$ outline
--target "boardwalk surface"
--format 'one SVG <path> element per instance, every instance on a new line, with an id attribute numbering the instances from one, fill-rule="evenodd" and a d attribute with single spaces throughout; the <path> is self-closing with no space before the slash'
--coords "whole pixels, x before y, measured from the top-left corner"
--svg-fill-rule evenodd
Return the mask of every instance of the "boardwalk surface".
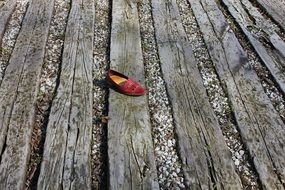
<path id="1" fill-rule="evenodd" d="M 215 3 L 209 0 L 193 1 L 195 0 L 189 0 L 202 30 L 204 38 L 217 71 L 220 77 L 226 86 L 237 122 L 242 136 L 251 154 L 255 156 L 254 163 L 259 174 L 263 186 L 269 189 L 283 188 L 277 174 L 283 175 L 285 165 L 284 148 L 284 125 L 278 114 L 274 109 L 262 88 L 255 73 L 249 65 L 248 60 L 244 51 L 223 17 L 221 12 Z"/>
<path id="2" fill-rule="evenodd" d="M 192 189 L 206 189 L 211 185 L 215 184 L 217 188 L 236 189 L 241 188 L 241 183 L 235 172 L 233 164 L 225 142 L 222 137 L 222 133 L 209 103 L 207 99 L 206 92 L 204 88 L 190 44 L 187 42 L 185 33 L 179 19 L 178 7 L 175 2 L 167 3 L 163 0 L 153 1 L 153 10 L 159 54 L 163 73 L 166 81 L 169 94 L 173 105 L 174 117 L 176 121 L 176 131 L 179 141 L 178 145 L 181 156 L 187 186 Z"/>
<path id="3" fill-rule="evenodd" d="M 248 0 L 185 0 L 194 15 L 216 73 L 230 102 L 231 110 L 244 146 L 248 151 L 252 166 L 257 173 L 260 189 L 285 189 L 285 125 L 280 114 L 268 96 L 256 71 L 252 66 L 245 48 L 241 43 L 232 25 L 238 28 L 267 71 L 277 90 L 284 96 L 285 92 L 285 40 L 284 29 L 285 5 L 283 1 L 257 0 L 253 2 Z M 223 134 L 222 128 L 210 103 L 193 50 L 194 46 L 188 40 L 177 1 L 173 0 L 152 0 L 150 2 L 158 59 L 173 114 L 178 155 L 181 162 L 184 184 L 187 189 L 244 189 L 243 181 L 235 165 Z M 50 105 L 50 110 L 46 123 L 42 156 L 36 180 L 37 189 L 92 189 L 92 158 L 91 154 L 93 117 L 93 81 L 94 49 L 95 1 L 91 0 L 71 1 L 57 82 L 56 92 Z M 35 123 L 36 105 L 41 72 L 46 52 L 46 44 L 50 30 L 50 25 L 54 11 L 55 0 L 30 0 L 25 14 L 11 55 L 0 84 L 0 189 L 25 189 L 31 153 L 32 133 Z M 137 97 L 126 96 L 110 89 L 108 100 L 108 122 L 107 126 L 108 160 L 107 174 L 108 189 L 160 189 L 155 150 L 155 140 L 152 133 L 153 122 L 150 117 L 148 94 Z M 112 0 L 110 42 L 110 68 L 132 77 L 146 87 L 146 79 L 139 14 L 139 2 L 135 0 Z M 0 1 L 0 53 L 4 51 L 2 39 L 17 5 L 17 0 Z M 225 12 L 231 15 L 232 24 L 228 22 Z"/>
<path id="4" fill-rule="evenodd" d="M 93 37 L 92 33 L 94 24 L 94 2 L 91 0 L 86 0 L 82 2 L 73 1 L 67 26 L 65 37 L 65 42 L 62 60 L 62 65 L 60 81 L 56 96 L 53 101 L 49 121 L 47 128 L 43 159 L 41 166 L 41 171 L 38 183 L 38 189 L 91 189 L 91 164 L 90 153 L 92 129 L 92 89 Z"/>

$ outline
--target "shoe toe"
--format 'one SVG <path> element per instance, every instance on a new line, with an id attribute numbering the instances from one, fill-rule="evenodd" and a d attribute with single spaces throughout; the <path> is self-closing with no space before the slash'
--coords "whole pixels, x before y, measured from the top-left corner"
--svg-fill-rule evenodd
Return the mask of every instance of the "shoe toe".
<path id="1" fill-rule="evenodd" d="M 139 86 L 135 89 L 134 93 L 138 95 L 143 95 L 145 93 L 145 89 L 143 87 Z"/>

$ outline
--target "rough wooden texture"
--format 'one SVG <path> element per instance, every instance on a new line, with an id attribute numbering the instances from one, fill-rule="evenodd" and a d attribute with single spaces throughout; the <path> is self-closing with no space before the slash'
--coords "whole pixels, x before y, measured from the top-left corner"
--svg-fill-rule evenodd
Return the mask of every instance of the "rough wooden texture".
<path id="1" fill-rule="evenodd" d="M 58 90 L 52 104 L 51 111 L 47 128 L 43 159 L 38 183 L 38 189 L 50 189 L 54 190 L 61 189 L 91 189 L 91 151 L 92 129 L 92 75 L 93 53 L 93 47 L 94 7 L 94 0 L 83 0 L 81 1 L 72 1 L 70 14 L 66 30 L 61 73 Z"/>
<path id="2" fill-rule="evenodd" d="M 285 1 L 283 0 L 254 0 L 256 1 L 261 5 L 274 20 L 285 30 Z"/>
<path id="3" fill-rule="evenodd" d="M 284 124 L 264 92 L 256 74 L 254 70 L 249 63 L 246 54 L 242 48 L 234 34 L 227 23 L 222 13 L 218 8 L 214 1 L 206 0 L 188 0 L 190 3 L 198 22 L 212 60 L 215 66 L 219 76 L 227 91 L 238 126 L 240 133 L 245 144 L 248 149 L 261 181 L 263 188 L 268 189 L 284 189 L 285 155 L 285 139 Z"/>
<path id="4" fill-rule="evenodd" d="M 285 75 L 284 71 L 285 67 L 285 43 L 278 34 L 274 31 L 270 25 L 266 20 L 257 10 L 257 9 L 251 6 L 249 0 L 222 0 L 227 7 L 230 12 L 235 19 L 246 36 L 261 59 L 273 76 L 273 77 L 279 86 L 281 90 L 285 93 Z M 269 44 L 270 47 L 268 48 L 261 42 L 266 41 L 265 43 Z M 257 37 L 256 32 L 260 34 Z"/>
<path id="5" fill-rule="evenodd" d="M 146 95 L 138 97 L 131 97 L 120 94 L 111 90 L 109 100 L 109 115 L 110 119 L 108 125 L 108 132 L 109 176 L 109 188 L 114 190 L 121 189 L 159 189 L 154 154 L 150 125 Z M 111 42 L 111 68 L 134 78 L 142 84 L 144 84 L 144 68 L 142 55 L 140 33 L 139 29 L 137 5 L 135 0 L 113 0 Z"/>
<path id="6" fill-rule="evenodd" d="M 219 125 L 208 99 L 191 47 L 188 41 L 183 27 L 180 21 L 178 8 L 174 0 L 167 1 L 163 0 L 152 1 L 154 21 L 160 60 L 164 78 L 166 83 L 171 102 L 172 103 L 178 141 L 178 148 L 182 161 L 182 166 L 185 177 L 187 188 L 192 189 L 241 189 L 241 182 L 235 170 L 230 153 L 227 147 Z"/>
<path id="7" fill-rule="evenodd" d="M 16 0 L 9 0 L 2 8 L 0 5 L 0 53 L 1 51 L 1 46 L 2 40 L 6 27 L 11 16 L 16 6 Z"/>
<path id="8" fill-rule="evenodd" d="M 0 173 L 0 189 L 23 189 L 25 183 L 26 171 L 29 158 L 30 148 L 30 140 L 33 127 L 35 112 L 35 103 L 38 90 L 39 78 L 44 56 L 45 45 L 47 38 L 51 17 L 53 10 L 53 1 L 34 0 L 28 9 L 22 25 L 22 29 L 18 37 L 0 88 Z"/>

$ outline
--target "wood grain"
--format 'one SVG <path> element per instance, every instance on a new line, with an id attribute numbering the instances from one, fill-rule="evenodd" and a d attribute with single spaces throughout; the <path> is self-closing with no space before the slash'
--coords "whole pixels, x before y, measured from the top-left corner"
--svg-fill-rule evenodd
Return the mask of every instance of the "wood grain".
<path id="1" fill-rule="evenodd" d="M 131 97 L 123 95 L 111 90 L 109 100 L 109 110 L 108 137 L 109 173 L 109 188 L 113 190 L 122 189 L 159 189 L 154 153 L 151 132 L 151 128 L 146 95 L 138 97 Z M 141 45 L 139 26 L 137 5 L 135 0 L 117 0 L 113 2 L 112 9 L 111 53 L 110 51 L 111 68 L 132 77 L 137 81 L 144 85 L 144 69 Z"/>
<path id="2" fill-rule="evenodd" d="M 219 125 L 212 108 L 207 97 L 192 49 L 180 20 L 178 9 L 176 2 L 172 0 L 168 1 L 160 0 L 152 1 L 153 13 L 155 28 L 160 60 L 163 74 L 166 84 L 173 110 L 176 128 L 175 128 L 178 140 L 178 148 L 182 161 L 182 167 L 185 178 L 185 183 L 188 189 L 241 189 L 241 182 L 235 170 L 230 153 L 227 147 Z"/>
<path id="3" fill-rule="evenodd" d="M 92 103 L 93 99 L 92 88 L 93 41 L 94 23 L 94 17 L 95 13 L 93 0 L 84 0 L 80 1 L 72 1 L 70 13 L 67 25 L 65 37 L 61 71 L 59 84 L 57 92 L 52 104 L 51 111 L 47 128 L 43 159 L 37 188 L 40 189 L 50 189 L 54 190 L 61 189 L 91 189 L 91 152 L 92 130 Z"/>
<path id="4" fill-rule="evenodd" d="M 49 1 L 39 0 L 34 0 L 28 9 L 22 24 L 22 29 L 18 37 L 0 88 L 0 154 L 0 189 L 23 189 L 25 184 L 26 172 L 30 151 L 30 140 L 34 122 L 36 97 L 38 90 L 40 72 L 43 62 L 46 42 L 53 9 L 53 0 Z"/>
<path id="5" fill-rule="evenodd" d="M 196 17 L 213 63 L 221 80 L 225 87 L 235 116 L 242 139 L 246 146 L 249 152 L 259 176 L 263 188 L 268 189 L 284 189 L 284 179 L 285 153 L 284 146 L 285 142 L 284 135 L 284 124 L 265 93 L 253 68 L 251 67 L 246 54 L 241 46 L 232 30 L 231 30 L 222 13 L 215 2 L 208 0 L 188 0 L 190 3 Z"/>

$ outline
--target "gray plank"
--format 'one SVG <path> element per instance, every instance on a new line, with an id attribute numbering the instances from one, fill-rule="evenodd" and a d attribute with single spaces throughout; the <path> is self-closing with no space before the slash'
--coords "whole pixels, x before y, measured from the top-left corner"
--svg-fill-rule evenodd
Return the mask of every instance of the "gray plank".
<path id="1" fill-rule="evenodd" d="M 272 51 L 271 49 L 271 54 L 273 54 L 276 58 L 274 59 L 279 59 L 278 54 L 281 55 L 283 60 L 280 60 L 279 63 L 281 62 L 281 63 L 284 68 L 285 64 L 285 60 L 284 62 L 285 56 L 285 43 L 279 35 L 279 34 L 275 32 L 276 28 L 272 27 L 272 22 L 270 22 L 261 14 L 257 8 L 253 6 L 251 2 L 248 0 L 241 0 L 242 4 L 244 8 L 247 12 L 251 18 L 255 23 L 254 30 L 260 30 L 258 31 L 263 33 L 263 38 L 270 44 L 274 47 Z M 254 25 L 254 23 L 247 23 L 249 27 Z M 243 11 L 240 12 L 245 16 Z M 273 52 L 275 52 L 276 50 L 277 54 Z"/>
<path id="2" fill-rule="evenodd" d="M 270 25 L 257 10 L 253 8 L 247 0 L 241 0 L 243 1 L 235 0 L 223 0 L 223 1 L 232 15 L 235 19 L 246 36 L 259 56 L 270 72 L 282 91 L 285 92 L 285 73 L 283 72 L 285 68 L 285 43 L 278 34 L 274 31 Z M 266 39 L 270 45 L 272 44 L 270 48 L 266 48 L 261 41 Z M 254 33 L 261 33 L 264 35 L 259 36 Z"/>
<path id="3" fill-rule="evenodd" d="M 180 20 L 177 4 L 174 0 L 170 1 L 158 0 L 152 2 L 156 36 L 163 75 L 166 83 L 170 99 L 173 107 L 173 111 L 176 127 L 176 132 L 178 140 L 178 148 L 182 161 L 182 167 L 186 183 L 188 189 L 241 189 L 241 182 L 235 170 L 230 153 L 226 144 L 219 125 L 212 108 L 207 97 L 192 49 Z"/>
<path id="4" fill-rule="evenodd" d="M 263 188 L 268 189 L 284 189 L 284 180 L 285 152 L 284 148 L 285 140 L 284 124 L 276 111 L 273 107 L 269 99 L 264 92 L 262 87 L 254 70 L 250 65 L 245 52 L 242 48 L 238 41 L 215 2 L 208 0 L 188 0 L 190 3 L 196 17 L 212 60 L 215 66 L 219 76 L 227 91 L 238 126 L 240 133 L 245 144 L 248 149 L 261 181 Z"/>
<path id="5" fill-rule="evenodd" d="M 285 1 L 281 0 L 256 0 L 266 11 L 282 28 L 284 31 L 285 29 L 285 19 L 284 21 L 285 15 Z"/>
<path id="6" fill-rule="evenodd" d="M 4 35 L 4 33 L 6 29 L 6 27 L 11 16 L 16 6 L 16 0 L 10 0 L 6 2 L 2 7 L 0 5 L 0 53 L 1 51 L 1 47 L 2 39 Z"/>
<path id="7" fill-rule="evenodd" d="M 22 25 L 22 29 L 18 37 L 0 88 L 0 175 L 0 189 L 23 189 L 25 182 L 26 172 L 30 151 L 30 142 L 34 121 L 36 97 L 38 91 L 39 77 L 44 58 L 45 44 L 47 39 L 50 21 L 53 10 L 53 1 L 35 0 L 28 9 Z"/>
<path id="8" fill-rule="evenodd" d="M 62 67 L 58 90 L 52 104 L 46 135 L 43 158 L 37 189 L 91 189 L 91 154 L 92 128 L 92 75 L 93 53 L 93 45 L 94 17 L 95 13 L 93 0 L 83 0 L 81 1 L 72 1 L 71 8 L 66 30 L 62 62 Z"/>
<path id="9" fill-rule="evenodd" d="M 109 175 L 109 189 L 159 189 L 153 146 L 151 135 L 151 128 L 146 95 L 138 97 L 133 97 L 125 96 L 111 90 L 109 100 L 109 109 L 108 136 Z M 142 84 L 144 84 L 144 69 L 141 45 L 137 7 L 136 0 L 117 0 L 113 2 L 111 40 L 111 50 L 110 54 L 111 64 L 111 68 L 134 78 Z"/>

